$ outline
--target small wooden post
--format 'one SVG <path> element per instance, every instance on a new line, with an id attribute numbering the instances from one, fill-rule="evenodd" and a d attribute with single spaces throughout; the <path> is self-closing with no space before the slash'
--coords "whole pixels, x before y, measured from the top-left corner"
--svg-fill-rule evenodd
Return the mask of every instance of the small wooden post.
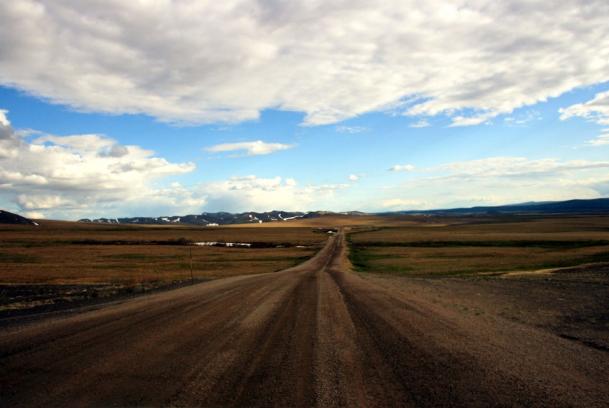
<path id="1" fill-rule="evenodd" d="M 191 283 L 192 284 L 194 284 L 193 265 L 192 252 L 192 247 L 190 247 L 189 250 L 190 267 Z"/>

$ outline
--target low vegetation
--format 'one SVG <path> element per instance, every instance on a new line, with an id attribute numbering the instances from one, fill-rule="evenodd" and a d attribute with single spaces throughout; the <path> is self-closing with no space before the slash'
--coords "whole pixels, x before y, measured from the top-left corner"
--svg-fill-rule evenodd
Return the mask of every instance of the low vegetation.
<path id="1" fill-rule="evenodd" d="M 411 276 L 437 276 L 479 274 L 498 274 L 514 271 L 524 271 L 574 266 L 588 263 L 609 262 L 609 217 L 595 216 L 569 217 L 522 217 L 470 218 L 453 219 L 448 223 L 439 222 L 417 225 L 354 230 L 349 236 L 351 262 L 357 270 Z"/>
<path id="2" fill-rule="evenodd" d="M 325 241 L 326 236 L 308 227 L 252 228 L 158 227 L 84 224 L 48 221 L 38 227 L 9 225 L 0 225 L 0 316 L 3 311 L 43 306 L 146 291 L 199 281 L 239 275 L 273 272 L 291 267 L 311 257 Z M 198 246 L 194 242 L 244 242 L 255 244 L 248 248 L 238 247 Z"/>

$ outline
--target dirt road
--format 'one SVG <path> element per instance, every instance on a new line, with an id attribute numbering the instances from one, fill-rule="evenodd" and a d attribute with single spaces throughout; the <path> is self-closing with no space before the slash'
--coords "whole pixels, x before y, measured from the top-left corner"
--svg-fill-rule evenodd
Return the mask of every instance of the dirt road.
<path id="1" fill-rule="evenodd" d="M 315 257 L 300 266 L 278 273 L 224 279 L 125 301 L 78 314 L 42 320 L 26 326 L 0 329 L 0 406 L 12 406 L 424 406 L 609 406 L 609 353 L 559 337 L 541 329 L 493 316 L 471 318 L 401 284 L 389 285 L 384 280 L 370 276 L 363 278 L 346 270 L 344 236 L 331 237 L 326 246 Z"/>

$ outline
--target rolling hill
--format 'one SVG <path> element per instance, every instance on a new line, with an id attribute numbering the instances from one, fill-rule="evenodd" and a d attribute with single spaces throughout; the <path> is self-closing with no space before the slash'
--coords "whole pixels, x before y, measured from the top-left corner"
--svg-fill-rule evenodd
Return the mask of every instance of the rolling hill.
<path id="1" fill-rule="evenodd" d="M 600 198 L 598 199 L 577 199 L 564 201 L 548 202 L 530 202 L 517 204 L 497 206 L 481 206 L 466 208 L 438 209 L 434 210 L 411 210 L 386 213 L 382 213 L 389 215 L 402 214 L 413 215 L 417 214 L 436 215 L 465 215 L 520 214 L 609 214 L 609 198 Z"/>
<path id="2" fill-rule="evenodd" d="M 0 224 L 11 224 L 32 225 L 37 226 L 37 223 L 29 219 L 19 215 L 4 210 L 0 210 Z"/>

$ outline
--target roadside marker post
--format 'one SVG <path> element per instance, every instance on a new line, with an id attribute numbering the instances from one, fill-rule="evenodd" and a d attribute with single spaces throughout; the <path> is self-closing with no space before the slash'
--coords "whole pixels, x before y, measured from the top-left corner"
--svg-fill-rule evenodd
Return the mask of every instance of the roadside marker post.
<path id="1" fill-rule="evenodd" d="M 189 250 L 190 267 L 191 283 L 192 284 L 194 284 L 193 265 L 192 254 L 192 247 L 190 247 Z"/>

